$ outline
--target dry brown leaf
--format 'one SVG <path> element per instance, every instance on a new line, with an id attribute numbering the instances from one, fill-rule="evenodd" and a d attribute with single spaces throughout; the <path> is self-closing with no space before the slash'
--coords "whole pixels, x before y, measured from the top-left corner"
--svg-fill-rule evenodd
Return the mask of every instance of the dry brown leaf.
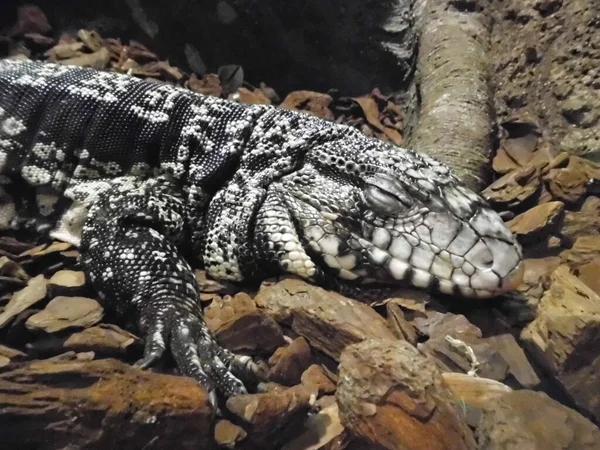
<path id="1" fill-rule="evenodd" d="M 187 82 L 188 87 L 192 90 L 199 93 L 206 95 L 212 95 L 217 97 L 221 97 L 223 90 L 221 86 L 220 79 L 217 74 L 208 74 L 201 79 L 200 79 L 193 73 Z"/>
<path id="2" fill-rule="evenodd" d="M 246 88 L 242 87 L 237 90 L 241 102 L 248 104 L 271 104 L 270 99 L 259 89 L 255 89 L 253 92 Z"/>
<path id="3" fill-rule="evenodd" d="M 326 94 L 310 91 L 294 91 L 287 95 L 280 107 L 288 109 L 306 111 L 324 119 L 333 120 L 334 116 L 329 107 L 334 98 Z"/>

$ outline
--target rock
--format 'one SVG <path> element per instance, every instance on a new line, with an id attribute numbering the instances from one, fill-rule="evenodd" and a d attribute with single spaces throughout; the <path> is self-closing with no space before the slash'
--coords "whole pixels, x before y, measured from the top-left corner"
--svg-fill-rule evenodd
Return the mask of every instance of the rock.
<path id="1" fill-rule="evenodd" d="M 503 208 L 512 208 L 519 205 L 533 196 L 539 190 L 541 183 L 539 169 L 529 166 L 524 168 L 515 170 L 503 176 L 482 191 L 482 196 L 489 202 Z"/>
<path id="2" fill-rule="evenodd" d="M 16 364 L 0 369 L 0 388 L 3 406 L 0 410 L 0 439 L 6 448 L 33 448 L 40 450 L 63 448 L 85 448 L 172 449 L 174 441 L 180 449 L 213 448 L 212 427 L 214 414 L 207 392 L 190 378 L 159 374 L 135 368 L 115 360 L 81 361 L 49 361 L 45 360 Z"/>
<path id="3" fill-rule="evenodd" d="M 104 311 L 101 305 L 95 300 L 84 297 L 65 297 L 59 296 L 50 301 L 44 310 L 31 316 L 26 322 L 26 327 L 31 330 L 42 331 L 49 333 L 53 333 L 64 330 L 68 328 L 86 328 L 97 324 L 103 317 Z"/>
<path id="4" fill-rule="evenodd" d="M 85 274 L 81 271 L 61 270 L 51 276 L 48 283 L 49 292 L 51 297 L 62 296 L 75 296 L 84 294 L 87 291 Z"/>
<path id="5" fill-rule="evenodd" d="M 11 319 L 38 302 L 45 298 L 47 293 L 47 281 L 42 274 L 28 280 L 27 286 L 19 291 L 13 294 L 9 302 L 0 314 L 0 328 L 4 327 Z"/>
<path id="6" fill-rule="evenodd" d="M 423 354 L 410 344 L 404 341 L 393 343 L 381 340 L 371 339 L 347 347 L 342 354 L 339 370 L 339 380 L 336 394 L 341 422 L 349 431 L 372 444 L 388 449 L 417 450 L 458 449 L 475 449 L 474 440 L 460 413 L 453 395 L 445 383 L 432 358 Z"/>
<path id="7" fill-rule="evenodd" d="M 534 388 L 539 385 L 540 380 L 527 358 L 524 352 L 518 344 L 513 335 L 509 334 L 502 334 L 485 338 L 484 342 L 489 343 L 502 357 L 508 364 L 510 374 L 518 381 L 520 385 L 526 388 Z"/>
<path id="8" fill-rule="evenodd" d="M 313 364 L 301 374 L 301 380 L 302 384 L 308 387 L 314 388 L 317 390 L 318 396 L 335 392 L 336 386 L 334 382 L 320 365 Z"/>
<path id="9" fill-rule="evenodd" d="M 248 433 L 248 441 L 253 445 L 249 448 L 273 449 L 278 448 L 284 439 L 289 439 L 293 433 L 298 431 L 310 406 L 311 391 L 304 386 L 300 385 L 295 387 L 262 394 L 248 394 L 231 397 L 226 402 L 227 409 L 240 419 Z"/>
<path id="10" fill-rule="evenodd" d="M 137 348 L 139 350 L 142 346 L 141 340 L 134 335 L 112 324 L 100 324 L 74 333 L 67 338 L 62 347 L 65 350 L 70 350 L 78 352 L 85 352 L 92 351 L 99 355 L 106 356 L 113 356 L 124 355 L 133 348 Z"/>
<path id="11" fill-rule="evenodd" d="M 246 293 L 239 293 L 233 297 L 227 296 L 222 299 L 215 299 L 205 311 L 205 320 L 210 329 L 214 332 L 219 343 L 234 352 L 238 352 L 268 355 L 285 343 L 282 330 L 274 320 L 262 311 L 257 310 L 255 302 Z"/>
<path id="12" fill-rule="evenodd" d="M 582 281 L 591 289 L 597 294 L 600 295 L 600 256 L 594 260 L 582 266 L 578 269 L 578 278 Z"/>
<path id="13" fill-rule="evenodd" d="M 525 390 L 510 392 L 494 399 L 483 408 L 482 418 L 476 430 L 477 441 L 480 449 L 485 450 L 514 450 L 518 449 L 545 450 L 596 450 L 600 441 L 600 431 L 595 425 L 578 413 L 556 402 L 543 393 Z"/>
<path id="14" fill-rule="evenodd" d="M 335 403 L 323 409 L 318 413 L 308 418 L 304 424 L 305 431 L 295 439 L 285 444 L 281 450 L 313 450 L 324 449 L 324 446 L 342 434 L 344 428 L 340 423 L 338 406 Z"/>
<path id="15" fill-rule="evenodd" d="M 551 275 L 550 288 L 540 300 L 537 318 L 522 331 L 521 336 L 532 356 L 552 374 L 579 407 L 600 419 L 600 353 L 598 349 L 598 336 L 600 336 L 600 297 L 570 272 L 568 267 L 563 265 L 556 269 Z"/>
<path id="16" fill-rule="evenodd" d="M 288 278 L 273 285 L 263 284 L 255 298 L 257 305 L 264 308 L 276 321 L 291 324 L 291 328 L 299 335 L 305 337 L 313 347 L 338 361 L 342 351 L 347 345 L 371 338 L 377 338 L 396 343 L 397 339 L 387 327 L 384 319 L 372 308 L 363 303 L 344 297 L 336 292 L 330 292 L 297 279 Z"/>
<path id="17" fill-rule="evenodd" d="M 240 427 L 227 420 L 221 420 L 216 423 L 214 433 L 216 443 L 221 447 L 234 449 L 239 442 L 244 440 L 247 436 L 247 433 Z"/>
<path id="18" fill-rule="evenodd" d="M 310 346 L 307 341 L 302 336 L 292 341 L 288 346 L 278 348 L 268 361 L 271 366 L 268 375 L 268 379 L 275 382 L 288 386 L 292 386 L 300 383 L 302 374 L 312 363 Z"/>
<path id="19" fill-rule="evenodd" d="M 506 224 L 509 228 L 517 237 L 521 243 L 530 242 L 552 232 L 554 227 L 560 219 L 564 208 L 564 204 L 558 201 L 554 201 L 536 206 L 517 216 Z"/>

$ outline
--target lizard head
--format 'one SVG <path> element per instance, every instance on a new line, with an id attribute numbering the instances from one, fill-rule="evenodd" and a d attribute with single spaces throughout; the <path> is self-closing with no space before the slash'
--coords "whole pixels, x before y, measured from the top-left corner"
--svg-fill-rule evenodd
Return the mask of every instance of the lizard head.
<path id="1" fill-rule="evenodd" d="M 310 147 L 300 168 L 272 184 L 257 219 L 257 236 L 262 236 L 281 266 L 287 271 L 318 282 L 332 277 L 352 283 L 381 283 L 406 282 L 415 286 L 468 297 L 491 297 L 513 289 L 521 282 L 523 274 L 522 251 L 513 234 L 508 230 L 500 216 L 490 208 L 481 197 L 465 187 L 438 161 L 365 136 L 349 127 L 338 138 L 326 140 Z M 277 224 L 291 223 L 296 233 L 281 232 Z"/>

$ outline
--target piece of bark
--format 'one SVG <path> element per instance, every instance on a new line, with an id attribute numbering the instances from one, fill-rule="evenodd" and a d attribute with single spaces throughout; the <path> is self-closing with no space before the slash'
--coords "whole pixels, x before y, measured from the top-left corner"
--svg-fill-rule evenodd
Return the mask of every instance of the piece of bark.
<path id="1" fill-rule="evenodd" d="M 577 238 L 570 249 L 563 251 L 559 255 L 563 261 L 573 269 L 576 269 L 595 260 L 600 253 L 600 235 L 595 236 L 582 236 Z"/>
<path id="2" fill-rule="evenodd" d="M 61 296 L 53 298 L 44 309 L 30 317 L 25 324 L 28 329 L 38 331 L 43 331 L 47 333 L 53 333 L 70 328 L 86 328 L 97 324 L 103 317 L 104 311 L 101 305 L 95 300 L 84 297 L 66 297 Z"/>
<path id="3" fill-rule="evenodd" d="M 568 165 L 563 168 L 557 168 L 550 170 L 544 178 L 548 183 L 549 188 L 554 197 L 567 202 L 576 203 L 587 191 L 587 184 L 590 179 L 600 179 L 600 165 L 594 163 L 578 156 L 570 155 Z"/>
<path id="4" fill-rule="evenodd" d="M 289 439 L 291 435 L 298 432 L 308 410 L 310 406 L 311 391 L 304 386 L 300 385 L 292 388 L 261 394 L 248 394 L 231 397 L 226 402 L 227 409 L 238 417 L 242 422 L 244 429 L 248 432 L 248 436 L 244 443 L 251 449 L 259 448 L 264 449 L 278 448 L 284 439 Z"/>
<path id="5" fill-rule="evenodd" d="M 214 414 L 207 392 L 190 378 L 159 374 L 135 368 L 114 360 L 92 361 L 38 361 L 16 364 L 0 369 L 0 389 L 3 394 L 3 406 L 0 410 L 0 439 L 5 448 L 33 448 L 40 450 L 63 448 L 83 448 L 172 449 L 174 441 L 180 449 L 213 448 L 212 426 Z"/>
<path id="6" fill-rule="evenodd" d="M 271 367 L 268 373 L 268 379 L 286 386 L 292 386 L 300 383 L 302 374 L 311 364 L 312 360 L 310 347 L 307 341 L 302 336 L 292 341 L 288 346 L 278 348 L 268 361 Z"/>
<path id="7" fill-rule="evenodd" d="M 513 171 L 505 175 L 487 187 L 482 192 L 482 196 L 489 202 L 504 208 L 512 208 L 519 205 L 529 199 L 539 190 L 541 183 L 539 169 L 532 166 L 527 167 Z"/>
<path id="8" fill-rule="evenodd" d="M 26 282 L 31 278 L 22 267 L 20 264 L 9 258 L 3 255 L 0 259 L 0 275 L 7 277 L 13 278 L 20 281 Z"/>
<path id="9" fill-rule="evenodd" d="M 84 294 L 87 290 L 85 273 L 81 271 L 65 270 L 59 270 L 50 277 L 48 284 L 49 292 L 51 297 L 62 296 L 75 296 Z"/>
<path id="10" fill-rule="evenodd" d="M 526 344 L 533 357 L 552 374 L 578 406 L 600 420 L 600 353 L 598 349 L 600 342 L 600 297 L 569 271 L 569 267 L 562 265 L 551 274 L 550 288 L 540 300 L 537 318 L 522 331 L 521 338 Z"/>
<path id="11" fill-rule="evenodd" d="M 536 206 L 517 216 L 513 219 L 506 223 L 510 230 L 514 233 L 521 243 L 530 242 L 552 232 L 562 216 L 564 208 L 564 203 L 558 201 L 554 201 Z"/>
<path id="12" fill-rule="evenodd" d="M 283 333 L 279 325 L 270 317 L 262 311 L 254 311 L 222 325 L 215 331 L 215 335 L 219 343 L 231 351 L 237 353 L 245 353 L 267 355 L 271 354 L 277 348 L 285 344 Z"/>
<path id="13" fill-rule="evenodd" d="M 455 397 L 464 403 L 478 407 L 488 406 L 491 401 L 513 390 L 509 386 L 494 380 L 472 376 L 460 373 L 446 372 L 441 374 L 446 384 L 453 393 Z"/>
<path id="14" fill-rule="evenodd" d="M 578 269 L 578 278 L 582 281 L 591 289 L 597 294 L 600 295 L 600 256 L 592 261 L 582 266 Z"/>
<path id="15" fill-rule="evenodd" d="M 524 260 L 524 268 L 525 266 L 523 281 L 517 288 L 517 292 L 523 295 L 526 300 L 532 307 L 536 307 L 545 290 L 546 290 L 550 274 L 561 264 L 561 258 L 557 256 L 551 256 L 543 258 L 528 258 Z"/>
<path id="16" fill-rule="evenodd" d="M 444 381 L 432 358 L 423 354 L 405 340 L 394 343 L 372 339 L 348 346 L 342 354 L 339 370 L 340 374 L 336 395 L 342 424 L 353 433 L 371 443 L 387 449 L 422 450 L 475 449 L 475 442 L 457 407 L 455 398 Z"/>
<path id="17" fill-rule="evenodd" d="M 70 350 L 78 352 L 85 352 L 92 351 L 101 356 L 113 356 L 124 355 L 131 349 L 142 349 L 141 340 L 134 335 L 112 324 L 101 324 L 83 330 L 69 336 L 64 342 L 62 346 L 63 350 Z"/>
<path id="18" fill-rule="evenodd" d="M 477 441 L 481 450 L 596 450 L 600 441 L 600 429 L 574 410 L 568 408 L 553 400 L 544 393 L 524 390 L 507 393 L 494 399 L 482 409 L 482 418 L 476 430 Z"/>
<path id="19" fill-rule="evenodd" d="M 239 442 L 244 440 L 247 436 L 247 433 L 240 427 L 227 420 L 218 420 L 215 426 L 214 434 L 216 443 L 221 447 L 233 449 Z"/>
<path id="20" fill-rule="evenodd" d="M 443 363 L 449 370 L 467 373 L 476 373 L 480 376 L 497 380 L 504 380 L 508 372 L 508 364 L 494 348 L 483 340 L 481 330 L 467 320 L 465 316 L 448 313 L 439 313 L 430 311 L 427 319 L 417 317 L 413 322 L 421 332 L 430 337 L 420 348 L 433 355 Z"/>
<path id="21" fill-rule="evenodd" d="M 397 338 L 407 341 L 413 345 L 416 345 L 417 339 L 416 331 L 413 325 L 407 321 L 401 308 L 395 303 L 389 302 L 386 304 L 387 318 L 388 325 Z"/>
<path id="22" fill-rule="evenodd" d="M 600 199 L 597 197 L 589 197 L 584 203 L 579 211 L 566 211 L 560 231 L 562 235 L 574 240 L 581 236 L 592 235 L 596 235 L 600 234 Z"/>
<path id="23" fill-rule="evenodd" d="M 47 294 L 47 281 L 42 274 L 28 280 L 27 286 L 14 294 L 9 302 L 0 314 L 0 328 L 6 325 L 11 319 L 38 302 L 44 299 Z"/>
<path id="24" fill-rule="evenodd" d="M 276 322 L 261 310 L 257 310 L 254 300 L 245 293 L 239 293 L 232 297 L 228 296 L 216 299 L 205 309 L 205 319 L 208 326 L 215 334 L 219 343 L 232 351 L 256 354 L 270 355 L 274 350 L 285 344 L 282 330 Z"/>
<path id="25" fill-rule="evenodd" d="M 371 338 L 377 338 L 393 342 L 398 340 L 387 327 L 384 319 L 373 309 L 365 304 L 345 297 L 335 292 L 330 292 L 297 279 L 288 278 L 273 285 L 265 284 L 261 287 L 255 299 L 257 305 L 264 308 L 278 322 L 288 323 L 295 332 L 308 340 L 312 347 L 317 349 L 336 360 L 347 345 Z"/>
<path id="26" fill-rule="evenodd" d="M 24 359 L 27 355 L 19 350 L 8 347 L 0 344 L 0 356 L 2 356 L 12 361 L 18 361 Z"/>
<path id="27" fill-rule="evenodd" d="M 222 298 L 216 299 L 204 310 L 204 318 L 206 323 L 211 330 L 215 331 L 225 324 L 236 320 L 245 315 L 256 311 L 257 307 L 255 301 L 246 293 L 241 292 L 233 296 L 226 296 Z"/>
<path id="28" fill-rule="evenodd" d="M 527 358 L 524 352 L 518 344 L 513 335 L 509 334 L 490 336 L 483 341 L 489 343 L 503 358 L 508 363 L 509 373 L 512 374 L 521 386 L 532 389 L 539 385 L 540 380 Z"/>
<path id="29" fill-rule="evenodd" d="M 301 380 L 302 384 L 308 387 L 315 388 L 318 396 L 335 392 L 336 386 L 334 382 L 320 365 L 313 364 L 304 371 L 301 376 Z"/>
<path id="30" fill-rule="evenodd" d="M 318 413 L 308 418 L 304 424 L 305 431 L 299 436 L 290 442 L 286 443 L 281 450 L 319 450 L 342 433 L 344 428 L 340 423 L 338 406 L 335 403 L 323 409 Z"/>

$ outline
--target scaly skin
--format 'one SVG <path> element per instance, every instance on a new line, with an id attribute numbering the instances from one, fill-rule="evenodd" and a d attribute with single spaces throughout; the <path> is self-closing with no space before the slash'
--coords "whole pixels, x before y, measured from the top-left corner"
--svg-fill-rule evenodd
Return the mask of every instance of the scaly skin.
<path id="1" fill-rule="evenodd" d="M 408 282 L 415 286 L 464 297 L 489 297 L 513 289 L 523 276 L 521 249 L 501 219 L 480 197 L 463 186 L 444 165 L 428 157 L 367 137 L 355 129 L 303 114 L 261 105 L 242 105 L 168 86 L 95 70 L 41 63 L 0 60 L 0 229 L 30 229 L 80 246 L 81 264 L 105 305 L 125 316 L 134 315 L 146 342 L 144 366 L 152 364 L 169 348 L 183 374 L 194 377 L 214 395 L 216 390 L 227 396 L 246 392 L 240 378 L 258 370 L 250 358 L 234 355 L 219 346 L 204 323 L 198 301 L 199 288 L 187 260 L 200 262 L 213 278 L 237 282 L 256 281 L 272 275 L 293 274 L 320 285 L 344 287 L 345 292 L 369 282 L 389 283 Z"/>

